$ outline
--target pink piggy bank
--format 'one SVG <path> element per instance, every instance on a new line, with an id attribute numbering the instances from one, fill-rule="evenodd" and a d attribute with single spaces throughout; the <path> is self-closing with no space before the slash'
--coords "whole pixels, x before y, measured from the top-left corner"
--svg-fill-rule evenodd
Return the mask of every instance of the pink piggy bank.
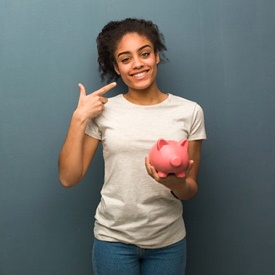
<path id="1" fill-rule="evenodd" d="M 159 139 L 153 146 L 150 151 L 148 156 L 149 162 L 156 170 L 158 173 L 159 177 L 163 178 L 170 174 L 174 174 L 178 177 L 185 177 L 185 172 L 189 166 L 188 147 L 188 140 L 186 139 L 179 141 L 167 140 L 163 139 Z"/>

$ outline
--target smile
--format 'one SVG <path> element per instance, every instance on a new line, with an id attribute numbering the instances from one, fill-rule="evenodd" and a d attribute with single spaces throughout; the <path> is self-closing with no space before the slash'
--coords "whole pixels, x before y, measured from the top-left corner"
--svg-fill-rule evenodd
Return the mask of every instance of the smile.
<path id="1" fill-rule="evenodd" d="M 143 71 L 145 72 L 140 72 L 132 75 L 132 77 L 139 79 L 144 77 L 148 72 L 149 71 Z"/>

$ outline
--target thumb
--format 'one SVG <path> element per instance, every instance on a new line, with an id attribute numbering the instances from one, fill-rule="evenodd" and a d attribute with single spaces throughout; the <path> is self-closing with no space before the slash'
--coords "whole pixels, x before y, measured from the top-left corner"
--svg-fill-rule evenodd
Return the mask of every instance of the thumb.
<path id="1" fill-rule="evenodd" d="M 189 164 L 185 172 L 188 174 L 191 170 L 193 166 L 194 162 L 193 160 L 189 160 Z"/>
<path id="2" fill-rule="evenodd" d="M 80 83 L 77 85 L 79 86 L 80 98 L 87 96 L 86 95 L 86 90 L 84 86 Z"/>

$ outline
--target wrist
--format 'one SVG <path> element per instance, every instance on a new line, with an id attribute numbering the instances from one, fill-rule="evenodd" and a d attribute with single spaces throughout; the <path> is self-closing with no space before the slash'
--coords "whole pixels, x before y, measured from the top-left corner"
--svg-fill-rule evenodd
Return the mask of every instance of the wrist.
<path id="1" fill-rule="evenodd" d="M 89 120 L 89 118 L 87 117 L 81 112 L 77 109 L 73 112 L 72 118 L 72 122 L 74 122 L 78 124 L 82 125 L 86 127 L 87 124 Z"/>

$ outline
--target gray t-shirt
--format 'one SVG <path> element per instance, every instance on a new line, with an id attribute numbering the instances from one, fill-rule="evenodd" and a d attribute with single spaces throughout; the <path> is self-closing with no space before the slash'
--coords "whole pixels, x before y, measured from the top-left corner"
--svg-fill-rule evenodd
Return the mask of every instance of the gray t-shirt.
<path id="1" fill-rule="evenodd" d="M 159 248 L 172 244 L 184 238 L 186 234 L 184 222 L 182 216 L 182 202 L 174 197 L 167 188 L 157 182 L 148 175 L 145 166 L 145 158 L 148 154 L 151 147 L 160 137 L 169 140 L 181 140 L 186 138 L 190 140 L 200 140 L 206 138 L 202 108 L 196 103 L 171 94 L 161 103 L 154 105 L 137 105 L 127 101 L 121 94 L 109 99 L 102 114 L 89 122 L 86 130 L 86 134 L 102 141 L 105 166 L 105 176 L 101 194 L 101 200 L 96 211 L 94 233 L 95 237 L 100 240 L 129 243 L 145 248 Z"/>

